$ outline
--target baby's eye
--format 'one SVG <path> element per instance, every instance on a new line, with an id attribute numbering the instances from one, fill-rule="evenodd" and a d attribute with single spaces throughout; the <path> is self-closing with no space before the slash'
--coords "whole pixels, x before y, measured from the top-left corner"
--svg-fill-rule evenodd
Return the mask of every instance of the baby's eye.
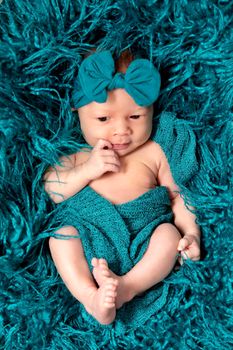
<path id="1" fill-rule="evenodd" d="M 130 118 L 133 119 L 139 119 L 140 117 L 140 115 L 131 115 Z"/>
<path id="2" fill-rule="evenodd" d="M 98 120 L 102 122 L 103 122 L 107 121 L 109 117 L 105 116 L 101 117 L 98 117 Z"/>

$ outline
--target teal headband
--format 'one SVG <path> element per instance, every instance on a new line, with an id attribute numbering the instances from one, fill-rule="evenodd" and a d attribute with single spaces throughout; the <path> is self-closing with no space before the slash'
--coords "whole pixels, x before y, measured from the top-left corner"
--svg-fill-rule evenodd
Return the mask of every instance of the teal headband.
<path id="1" fill-rule="evenodd" d="M 93 54 L 84 59 L 80 67 L 78 75 L 74 83 L 73 100 L 74 108 L 79 108 L 94 101 L 100 103 L 106 102 L 107 98 L 107 92 L 114 89 L 121 88 L 125 89 L 128 94 L 132 97 L 137 105 L 142 106 L 148 106 L 155 102 L 158 97 L 160 88 L 160 75 L 158 71 L 150 61 L 146 59 L 135 59 L 128 67 L 125 74 L 121 73 L 115 73 L 115 66 L 113 58 L 110 51 L 101 51 Z"/>

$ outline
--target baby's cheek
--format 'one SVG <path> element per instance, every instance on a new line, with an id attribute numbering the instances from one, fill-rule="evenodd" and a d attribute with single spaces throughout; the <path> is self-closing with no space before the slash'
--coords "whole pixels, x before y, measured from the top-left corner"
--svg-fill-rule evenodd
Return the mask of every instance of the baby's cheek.
<path id="1" fill-rule="evenodd" d="M 148 125 L 144 127 L 142 132 L 140 134 L 140 138 L 143 143 L 143 141 L 145 142 L 150 138 L 152 131 L 152 126 L 150 125 Z"/>

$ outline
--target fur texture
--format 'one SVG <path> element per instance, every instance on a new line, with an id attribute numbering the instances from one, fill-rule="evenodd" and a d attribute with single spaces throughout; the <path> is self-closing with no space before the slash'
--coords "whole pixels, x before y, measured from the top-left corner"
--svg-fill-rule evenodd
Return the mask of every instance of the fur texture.
<path id="1" fill-rule="evenodd" d="M 233 49 L 232 15 L 233 1 L 213 0 L 146 0 L 142 1 L 126 0 L 107 1 L 95 0 L 3 0 L 0 6 L 0 33 L 1 37 L 0 54 L 0 162 L 0 287 L 0 349 L 22 350 L 125 349 L 229 349 L 233 348 L 232 273 L 233 244 L 232 239 L 232 183 L 233 161 L 232 155 Z M 197 156 L 200 170 L 182 189 L 185 201 L 195 207 L 198 222 L 202 229 L 202 260 L 198 262 L 187 261 L 181 268 L 182 276 L 174 285 L 174 299 L 154 316 L 145 327 L 119 335 L 112 327 L 93 326 L 81 316 L 79 304 L 66 289 L 58 274 L 49 254 L 47 239 L 51 232 L 50 220 L 54 207 L 43 190 L 42 175 L 48 166 L 57 162 L 60 156 L 76 151 L 82 141 L 75 113 L 71 113 L 70 96 L 73 82 L 84 54 L 96 46 L 100 49 L 110 49 L 117 58 L 121 51 L 129 47 L 135 52 L 153 61 L 160 71 L 162 79 L 162 90 L 156 105 L 156 115 L 163 111 L 171 111 L 189 123 L 197 137 Z"/>

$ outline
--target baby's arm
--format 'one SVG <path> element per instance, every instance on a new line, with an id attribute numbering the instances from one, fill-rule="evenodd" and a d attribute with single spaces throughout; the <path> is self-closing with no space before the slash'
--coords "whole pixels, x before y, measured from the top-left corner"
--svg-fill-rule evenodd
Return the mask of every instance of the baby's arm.
<path id="1" fill-rule="evenodd" d="M 112 146 L 110 142 L 103 140 L 99 140 L 96 145 L 90 153 L 90 156 L 83 158 L 83 153 L 78 153 L 59 159 L 63 166 L 50 167 L 44 175 L 45 189 L 55 203 L 59 203 L 72 196 L 85 187 L 91 181 L 99 177 L 109 171 L 115 172 L 119 171 L 120 163 L 118 156 L 112 149 L 111 151 Z"/>
<path id="2" fill-rule="evenodd" d="M 62 157 L 60 160 L 61 166 L 49 167 L 44 176 L 44 186 L 46 191 L 50 197 L 55 203 L 59 203 L 73 195 L 78 192 L 87 185 L 89 181 L 86 173 L 85 168 L 82 164 L 77 165 L 76 154 L 71 155 Z"/>
<path id="3" fill-rule="evenodd" d="M 174 192 L 179 190 L 178 186 L 175 183 L 171 173 L 169 165 L 165 155 L 160 146 L 159 145 L 160 150 L 159 155 L 159 163 L 158 178 L 159 184 L 168 188 L 171 200 L 172 210 L 174 214 L 174 222 L 176 226 L 180 232 L 183 236 L 178 245 L 178 250 L 181 250 L 186 253 L 181 255 L 185 256 L 186 255 L 193 260 L 200 260 L 200 238 L 201 234 L 199 226 L 195 223 L 196 217 L 185 205 L 184 201 L 180 195 L 181 194 Z M 195 208 L 190 207 L 191 210 Z"/>

